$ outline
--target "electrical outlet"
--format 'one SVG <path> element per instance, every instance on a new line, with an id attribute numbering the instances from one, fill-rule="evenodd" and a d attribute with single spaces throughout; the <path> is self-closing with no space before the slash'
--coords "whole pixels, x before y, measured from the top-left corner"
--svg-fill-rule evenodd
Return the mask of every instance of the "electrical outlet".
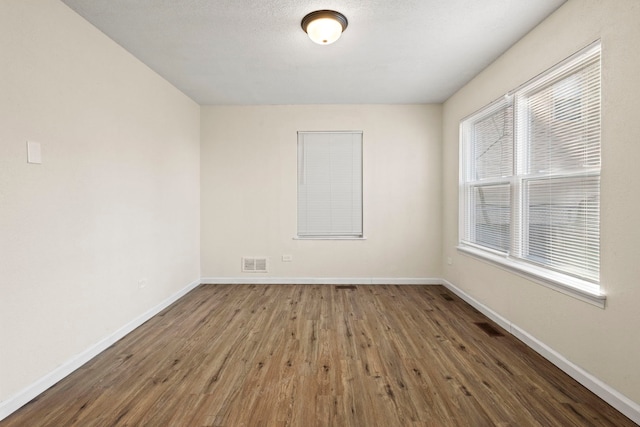
<path id="1" fill-rule="evenodd" d="M 282 261 L 285 262 L 292 262 L 293 260 L 293 256 L 291 255 L 282 255 Z"/>
<path id="2" fill-rule="evenodd" d="M 142 289 L 146 287 L 147 283 L 147 279 L 145 278 L 138 280 L 138 285 L 139 289 Z"/>

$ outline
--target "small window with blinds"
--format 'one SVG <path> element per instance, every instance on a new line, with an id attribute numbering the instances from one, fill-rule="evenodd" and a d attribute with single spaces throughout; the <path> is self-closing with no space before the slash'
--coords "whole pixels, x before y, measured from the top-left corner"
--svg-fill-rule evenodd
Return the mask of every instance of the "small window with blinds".
<path id="1" fill-rule="evenodd" d="M 600 43 L 597 42 L 461 122 L 460 248 L 560 285 L 600 298 L 599 274 L 600 208 L 600 160 L 601 132 Z"/>
<path id="2" fill-rule="evenodd" d="M 298 132 L 298 228 L 297 233 L 299 238 L 363 238 L 362 203 L 362 132 L 357 131 L 349 132 Z"/>
<path id="3" fill-rule="evenodd" d="M 462 169 L 465 210 L 462 216 L 464 242 L 491 250 L 504 254 L 508 253 L 510 247 L 512 207 L 511 194 L 511 180 L 514 172 L 513 165 L 514 152 L 513 135 L 513 109 L 510 99 L 504 98 L 487 107 L 462 124 L 462 137 L 464 141 L 462 157 L 466 167 Z"/>

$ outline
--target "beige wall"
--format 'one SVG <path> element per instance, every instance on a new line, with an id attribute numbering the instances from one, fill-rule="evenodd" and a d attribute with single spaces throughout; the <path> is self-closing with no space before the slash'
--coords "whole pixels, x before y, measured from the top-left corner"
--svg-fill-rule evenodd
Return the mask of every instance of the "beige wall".
<path id="1" fill-rule="evenodd" d="M 312 277 L 405 278 L 440 277 L 440 175 L 441 107 L 425 105 L 369 105 L 329 106 L 302 106 L 203 107 L 201 119 L 202 250 L 201 259 L 203 277 L 254 277 L 240 272 L 241 256 L 268 256 L 270 260 L 269 276 L 308 278 Z M 364 241 L 306 241 L 293 239 L 296 234 L 296 212 L 297 134 L 298 130 L 363 130 Z M 282 254 L 293 254 L 293 262 L 281 262 Z"/>
<path id="2" fill-rule="evenodd" d="M 0 402 L 15 394 L 199 278 L 199 107 L 64 5 L 55 0 L 1 0 L 0 11 Z M 41 142 L 44 162 L 39 166 L 26 163 L 26 140 Z M 146 287 L 139 290 L 139 279 L 147 279 Z"/>
<path id="3" fill-rule="evenodd" d="M 640 402 L 640 336 L 637 331 L 640 326 L 640 228 L 637 224 L 640 217 L 640 200 L 637 189 L 640 178 L 640 144 L 637 139 L 640 134 L 640 86 L 638 82 L 640 66 L 640 3 L 636 0 L 570 0 L 443 105 L 443 257 L 452 257 L 453 265 L 444 267 L 444 277 L 475 298 L 549 346 L 577 365 L 636 402 Z M 602 118 L 602 155 L 601 282 L 607 297 L 607 307 L 603 310 L 552 290 L 457 252 L 458 184 L 458 127 L 461 119 L 580 49 L 598 38 L 602 40 L 603 113 Z"/>

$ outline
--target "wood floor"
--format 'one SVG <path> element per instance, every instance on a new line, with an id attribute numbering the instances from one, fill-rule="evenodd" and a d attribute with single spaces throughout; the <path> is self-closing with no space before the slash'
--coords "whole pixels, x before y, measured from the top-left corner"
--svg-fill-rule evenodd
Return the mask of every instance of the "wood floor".
<path id="1" fill-rule="evenodd" d="M 441 286 L 219 285 L 202 285 L 2 422 L 0 426 L 354 426 L 635 426 L 631 421 Z"/>

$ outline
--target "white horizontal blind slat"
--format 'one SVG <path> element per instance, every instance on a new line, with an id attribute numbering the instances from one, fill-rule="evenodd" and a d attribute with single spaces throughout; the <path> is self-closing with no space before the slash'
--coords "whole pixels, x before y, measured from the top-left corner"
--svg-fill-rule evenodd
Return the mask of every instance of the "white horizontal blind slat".
<path id="1" fill-rule="evenodd" d="M 524 255 L 527 260 L 545 265 L 553 269 L 595 281 L 598 281 L 599 251 L 599 177 L 581 177 L 527 180 L 524 184 L 527 203 L 525 211 L 525 222 L 528 228 L 525 245 L 526 250 Z"/>
<path id="2" fill-rule="evenodd" d="M 524 110 L 524 114 L 519 115 L 518 129 L 525 130 L 524 138 L 528 138 L 528 173 L 588 167 L 599 167 L 600 163 L 600 68 L 598 58 L 590 58 L 590 63 L 584 64 L 572 74 L 559 76 L 545 87 L 517 95 L 517 107 Z M 527 124 L 521 121 L 527 119 Z"/>
<path id="3" fill-rule="evenodd" d="M 517 190 L 522 200 L 522 211 L 518 221 L 523 232 L 516 234 L 517 255 L 526 261 L 587 280 L 599 282 L 599 196 L 600 144 L 600 63 L 599 50 L 592 49 L 583 56 L 537 79 L 531 87 L 524 87 L 515 95 L 517 115 L 516 132 L 518 136 L 517 156 L 525 160 L 518 174 L 521 185 Z"/>
<path id="4" fill-rule="evenodd" d="M 474 143 L 472 147 L 473 151 L 474 160 L 473 164 L 475 173 L 472 179 L 479 180 L 490 178 L 509 176 L 513 174 L 513 117 L 511 105 L 508 105 L 504 107 L 475 123 L 472 130 Z"/>
<path id="5" fill-rule="evenodd" d="M 467 159 L 463 173 L 467 182 L 465 190 L 466 212 L 464 220 L 463 240 L 507 254 L 509 248 L 511 212 L 510 187 L 503 178 L 513 176 L 513 109 L 509 100 L 506 99 L 490 106 L 487 110 L 469 120 L 462 130 L 471 142 L 467 148 L 464 155 Z"/>
<path id="6" fill-rule="evenodd" d="M 473 187 L 472 204 L 475 208 L 472 225 L 473 235 L 472 241 L 477 244 L 502 252 L 507 253 L 509 249 L 511 216 L 510 185 L 490 185 L 488 186 L 477 186 Z"/>

